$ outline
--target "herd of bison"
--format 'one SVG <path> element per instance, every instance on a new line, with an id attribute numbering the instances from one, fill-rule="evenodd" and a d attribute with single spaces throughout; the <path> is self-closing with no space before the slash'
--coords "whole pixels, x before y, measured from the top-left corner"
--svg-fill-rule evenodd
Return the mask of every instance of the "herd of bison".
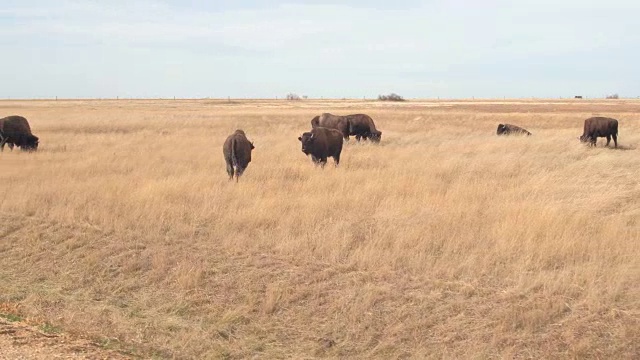
<path id="1" fill-rule="evenodd" d="M 348 141 L 350 136 L 354 136 L 359 142 L 362 138 L 376 143 L 380 141 L 382 133 L 376 127 L 372 118 L 364 114 L 358 114 L 339 116 L 328 113 L 324 113 L 311 119 L 312 129 L 298 137 L 305 155 L 310 155 L 315 164 L 324 167 L 328 157 L 333 157 L 337 167 L 339 163 L 344 140 Z M 38 149 L 39 138 L 32 134 L 30 126 L 26 118 L 16 115 L 0 118 L 0 151 L 4 150 L 5 143 L 13 150 L 14 145 L 25 151 L 34 151 Z M 251 160 L 251 153 L 254 148 L 253 143 L 248 140 L 243 130 L 236 130 L 232 135 L 228 136 L 223 146 L 223 152 L 230 181 L 235 176 L 237 182 Z M 580 140 L 594 146 L 598 137 L 605 137 L 607 141 L 606 146 L 608 146 L 612 137 L 617 148 L 618 120 L 606 117 L 592 117 L 584 120 L 584 130 Z M 518 126 L 510 124 L 498 124 L 496 135 L 505 135 L 516 134 L 530 136 L 530 132 Z"/>

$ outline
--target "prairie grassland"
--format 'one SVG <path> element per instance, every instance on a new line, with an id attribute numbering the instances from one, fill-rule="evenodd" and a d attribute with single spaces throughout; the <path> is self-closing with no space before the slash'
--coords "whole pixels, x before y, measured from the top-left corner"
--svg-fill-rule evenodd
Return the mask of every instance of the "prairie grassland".
<path id="1" fill-rule="evenodd" d="M 0 107 L 2 115 L 19 114 L 28 118 L 41 144 L 37 154 L 5 151 L 0 156 L 0 302 L 18 306 L 24 316 L 45 321 L 71 333 L 92 337 L 104 346 L 162 358 L 302 358 L 325 357 L 370 358 L 639 358 L 640 350 L 640 101 L 415 101 L 393 104 L 357 101 L 218 101 L 208 100 L 70 101 L 2 101 Z M 384 135 L 380 145 L 350 143 L 345 146 L 340 167 L 315 168 L 301 151 L 297 136 L 310 128 L 310 118 L 323 111 L 341 114 L 364 112 L 371 115 Z M 238 127 L 256 144 L 253 160 L 238 184 L 227 181 L 221 143 Z M 584 119 L 596 113 L 620 119 L 620 149 L 588 148 L 577 141 Z M 499 122 L 518 124 L 534 133 L 531 137 L 497 137 L 494 132 Z"/>

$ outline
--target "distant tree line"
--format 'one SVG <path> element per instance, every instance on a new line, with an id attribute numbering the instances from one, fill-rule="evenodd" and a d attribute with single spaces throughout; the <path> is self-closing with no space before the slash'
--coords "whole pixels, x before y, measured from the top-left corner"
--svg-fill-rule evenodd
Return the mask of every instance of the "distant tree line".
<path id="1" fill-rule="evenodd" d="M 380 95 L 378 96 L 378 100 L 383 101 L 405 101 L 405 99 L 401 96 L 395 93 L 391 93 L 387 95 Z"/>

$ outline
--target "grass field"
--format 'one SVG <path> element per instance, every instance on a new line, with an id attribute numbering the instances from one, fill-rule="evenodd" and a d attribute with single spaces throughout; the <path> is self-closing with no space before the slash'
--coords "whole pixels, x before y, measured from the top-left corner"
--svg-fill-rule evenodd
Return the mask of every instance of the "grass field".
<path id="1" fill-rule="evenodd" d="M 38 319 L 66 332 L 92 337 L 105 347 L 156 358 L 477 358 L 573 358 L 632 359 L 640 355 L 640 100 L 411 101 L 403 103 L 345 101 L 71 100 L 63 101 L 0 101 L 0 115 L 25 115 L 41 143 L 37 153 L 4 150 L 0 157 L 0 303 L 19 308 L 22 316 Z M 364 112 L 372 116 L 383 135 L 380 145 L 350 143 L 345 146 L 339 167 L 315 168 L 301 151 L 298 136 L 309 129 L 311 117 L 325 111 L 340 114 Z M 255 145 L 252 162 L 238 184 L 228 181 L 222 154 L 222 141 L 239 127 Z M 578 141 L 584 119 L 595 114 L 620 119 L 619 149 L 587 147 Z M 519 125 L 534 133 L 532 137 L 496 137 L 496 125 L 503 122 Z"/>

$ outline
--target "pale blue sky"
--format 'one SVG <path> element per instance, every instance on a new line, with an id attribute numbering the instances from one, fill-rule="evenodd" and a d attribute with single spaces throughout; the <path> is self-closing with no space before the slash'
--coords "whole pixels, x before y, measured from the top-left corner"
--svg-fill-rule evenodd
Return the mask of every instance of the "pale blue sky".
<path id="1" fill-rule="evenodd" d="M 462 1 L 458 0 L 404 1 L 310 1 L 302 2 L 257 0 L 209 1 L 147 0 L 140 1 L 20 0 L 3 0 L 0 9 L 0 83 L 0 98 L 79 97 L 281 97 L 291 92 L 312 97 L 374 97 L 394 91 L 406 97 L 568 97 L 579 94 L 595 98 L 615 92 L 628 97 L 640 97 L 640 2 L 623 0 Z"/>

